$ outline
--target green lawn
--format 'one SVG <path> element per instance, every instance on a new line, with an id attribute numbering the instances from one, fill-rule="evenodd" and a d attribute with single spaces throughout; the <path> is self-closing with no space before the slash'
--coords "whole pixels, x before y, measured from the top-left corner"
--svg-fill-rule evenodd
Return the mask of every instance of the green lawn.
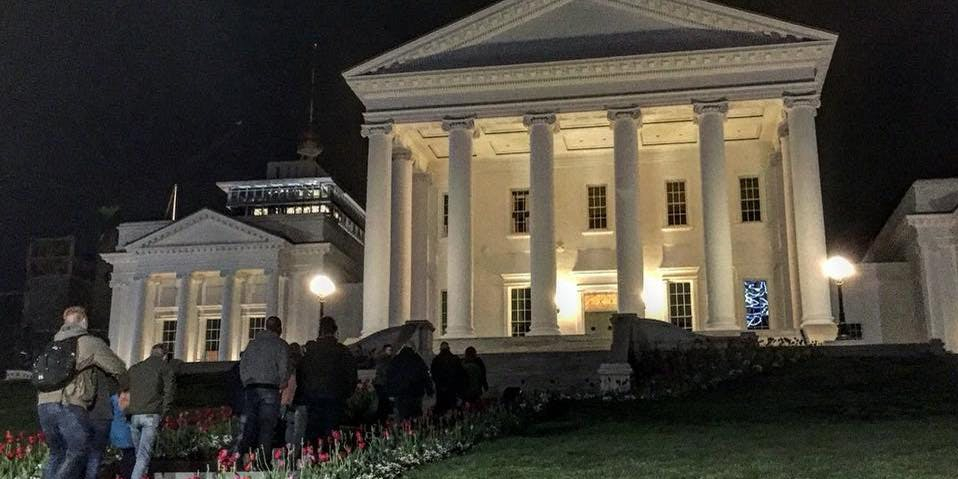
<path id="1" fill-rule="evenodd" d="M 952 358 L 927 358 L 918 360 L 817 360 L 759 378 L 728 385 L 720 390 L 678 400 L 615 404 L 595 402 L 573 404 L 556 418 L 536 426 L 518 436 L 482 444 L 469 454 L 416 470 L 407 476 L 414 479 L 467 478 L 759 478 L 763 479 L 894 478 L 958 478 L 958 375 Z"/>

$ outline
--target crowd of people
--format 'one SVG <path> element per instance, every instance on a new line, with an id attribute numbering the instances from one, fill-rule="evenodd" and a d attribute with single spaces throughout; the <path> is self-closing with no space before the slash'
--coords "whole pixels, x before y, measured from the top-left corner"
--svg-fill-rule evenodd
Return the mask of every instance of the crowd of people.
<path id="1" fill-rule="evenodd" d="M 87 315 L 83 307 L 70 307 L 63 312 L 63 326 L 34 364 L 33 381 L 38 390 L 38 418 L 51 453 L 43 469 L 43 479 L 96 479 L 106 448 L 110 444 L 122 453 L 116 476 L 122 478 L 140 478 L 148 473 L 153 449 L 165 415 L 171 411 L 176 391 L 176 372 L 180 362 L 161 344 L 153 345 L 148 358 L 128 368 L 110 348 L 108 342 L 87 332 Z M 337 322 L 331 317 L 320 318 L 318 338 L 301 345 L 282 340 L 282 321 L 273 315 L 242 353 L 237 369 L 242 388 L 237 431 L 233 449 L 248 461 L 276 446 L 289 445 L 295 454 L 304 441 L 326 437 L 342 423 L 347 402 L 358 385 L 357 362 L 350 350 L 337 340 Z M 429 366 L 410 344 L 399 345 L 399 352 L 393 355 L 393 344 L 374 351 L 375 375 L 373 382 L 377 398 L 376 420 L 406 420 L 422 416 L 424 396 L 436 397 L 432 414 L 440 416 L 460 407 L 477 403 L 488 388 L 485 365 L 473 346 L 466 349 L 463 359 L 453 353 L 445 341 Z"/>

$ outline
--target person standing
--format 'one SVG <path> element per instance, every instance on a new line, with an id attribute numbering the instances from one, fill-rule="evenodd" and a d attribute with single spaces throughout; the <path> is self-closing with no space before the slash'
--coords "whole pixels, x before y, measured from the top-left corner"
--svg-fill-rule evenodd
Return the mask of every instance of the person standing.
<path id="1" fill-rule="evenodd" d="M 280 391 L 287 386 L 289 375 L 289 346 L 280 336 L 282 332 L 282 322 L 277 316 L 270 316 L 265 323 L 265 330 L 260 332 L 249 344 L 241 356 L 240 367 L 240 374 L 245 393 L 244 408 L 245 421 L 239 451 L 244 454 L 254 449 L 268 457 L 272 449 L 274 433 L 279 419 L 281 402 Z"/>
<path id="2" fill-rule="evenodd" d="M 111 400 L 112 395 L 117 392 L 118 384 L 116 379 L 108 375 L 97 368 L 94 373 L 96 386 L 96 395 L 90 411 L 90 451 L 87 462 L 85 479 L 97 479 L 99 468 L 102 462 L 103 456 L 110 441 L 111 426 L 113 421 L 113 408 Z"/>
<path id="3" fill-rule="evenodd" d="M 34 383 L 38 389 L 38 419 L 49 449 L 49 454 L 43 470 L 43 479 L 75 479 L 84 475 L 90 449 L 90 421 L 88 409 L 92 404 L 96 394 L 95 374 L 98 368 L 111 377 L 118 377 L 126 371 L 125 363 L 112 352 L 105 341 L 87 333 L 88 323 L 86 311 L 83 307 L 73 306 L 66 309 L 63 314 L 63 325 L 34 365 Z M 56 357 L 73 359 L 59 362 Z"/>
<path id="4" fill-rule="evenodd" d="M 389 365 L 387 375 L 388 388 L 390 395 L 395 398 L 395 404 L 398 419 L 403 420 L 412 419 L 422 415 L 422 403 L 424 394 L 433 395 L 432 383 L 429 377 L 429 372 L 423 359 L 413 348 L 405 344 L 400 351 L 392 360 Z"/>
<path id="5" fill-rule="evenodd" d="M 339 425 L 344 411 L 346 400 L 353 394 L 358 380 L 358 376 L 355 359 L 347 347 L 338 342 L 336 335 L 338 328 L 336 322 L 332 317 L 327 316 L 320 319 L 318 339 L 309 342 L 305 347 L 306 351 L 297 373 L 298 387 L 302 389 L 307 406 L 307 417 L 306 439 L 311 441 L 328 436 L 333 429 Z"/>
<path id="6" fill-rule="evenodd" d="M 448 342 L 444 341 L 440 345 L 440 352 L 433 360 L 430 368 L 436 391 L 436 401 L 434 412 L 435 416 L 442 416 L 448 411 L 456 407 L 457 399 L 465 382 L 465 371 L 460 358 L 451 352 Z"/>
<path id="7" fill-rule="evenodd" d="M 489 389 L 487 378 L 487 374 L 486 367 L 482 359 L 478 356 L 475 347 L 469 346 L 465 351 L 465 357 L 463 361 L 463 366 L 466 373 L 466 380 L 463 392 L 463 400 L 467 403 L 474 406 L 479 405 L 482 394 Z"/>
<path id="8" fill-rule="evenodd" d="M 130 418 L 131 435 L 136 457 L 135 463 L 131 477 L 140 478 L 148 473 L 154 445 L 161 426 L 161 418 L 170 412 L 175 395 L 176 388 L 175 371 L 166 359 L 166 347 L 162 344 L 157 344 L 152 347 L 148 358 L 131 367 L 126 377 L 121 383 L 121 390 L 126 386 L 129 392 L 129 403 L 125 412 Z"/>
<path id="9" fill-rule="evenodd" d="M 377 398 L 377 416 L 380 421 L 386 420 L 392 412 L 393 406 L 390 400 L 387 388 L 387 374 L 389 365 L 393 355 L 392 345 L 386 343 L 375 357 L 375 374 L 373 384 Z"/>
<path id="10" fill-rule="evenodd" d="M 113 447 L 120 451 L 121 455 L 114 472 L 115 476 L 121 479 L 131 479 L 133 469 L 135 465 L 135 451 L 133 444 L 130 425 L 122 408 L 120 394 L 113 394 L 110 399 L 113 415 L 109 435 L 110 442 Z M 128 393 L 121 393 L 126 397 L 128 402 Z"/>
<path id="11" fill-rule="evenodd" d="M 285 410 L 285 442 L 288 446 L 292 446 L 297 453 L 304 439 L 307 417 L 306 405 L 302 398 L 302 394 L 296 374 L 296 370 L 303 357 L 302 347 L 296 342 L 289 345 L 289 365 L 290 375 L 287 386 L 283 391 L 281 397 L 281 402 Z"/>

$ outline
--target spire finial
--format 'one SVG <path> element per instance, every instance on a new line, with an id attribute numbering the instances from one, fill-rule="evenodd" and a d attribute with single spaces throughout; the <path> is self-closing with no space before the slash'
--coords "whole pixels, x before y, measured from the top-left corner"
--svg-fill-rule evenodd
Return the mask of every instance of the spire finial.
<path id="1" fill-rule="evenodd" d="M 297 151 L 303 159 L 310 159 L 314 160 L 322 151 L 322 147 L 319 145 L 315 127 L 315 103 L 317 95 L 317 82 L 316 82 L 318 58 L 318 42 L 313 42 L 312 46 L 311 59 L 310 77 L 309 100 L 306 115 L 306 126 L 304 130 L 301 143 Z"/>

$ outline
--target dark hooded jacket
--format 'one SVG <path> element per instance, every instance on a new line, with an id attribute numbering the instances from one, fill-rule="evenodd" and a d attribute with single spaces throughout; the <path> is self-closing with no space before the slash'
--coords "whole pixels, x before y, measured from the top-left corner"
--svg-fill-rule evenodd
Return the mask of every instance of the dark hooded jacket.
<path id="1" fill-rule="evenodd" d="M 398 397 L 420 397 L 427 393 L 432 395 L 433 391 L 428 369 L 422 357 L 415 351 L 407 345 L 390 361 L 387 372 L 387 390 L 390 395 Z"/>
<path id="2" fill-rule="evenodd" d="M 441 392 L 452 392 L 459 393 L 462 389 L 465 383 L 465 371 L 460 358 L 447 349 L 441 351 L 433 360 L 431 364 L 431 374 L 437 390 Z"/>

